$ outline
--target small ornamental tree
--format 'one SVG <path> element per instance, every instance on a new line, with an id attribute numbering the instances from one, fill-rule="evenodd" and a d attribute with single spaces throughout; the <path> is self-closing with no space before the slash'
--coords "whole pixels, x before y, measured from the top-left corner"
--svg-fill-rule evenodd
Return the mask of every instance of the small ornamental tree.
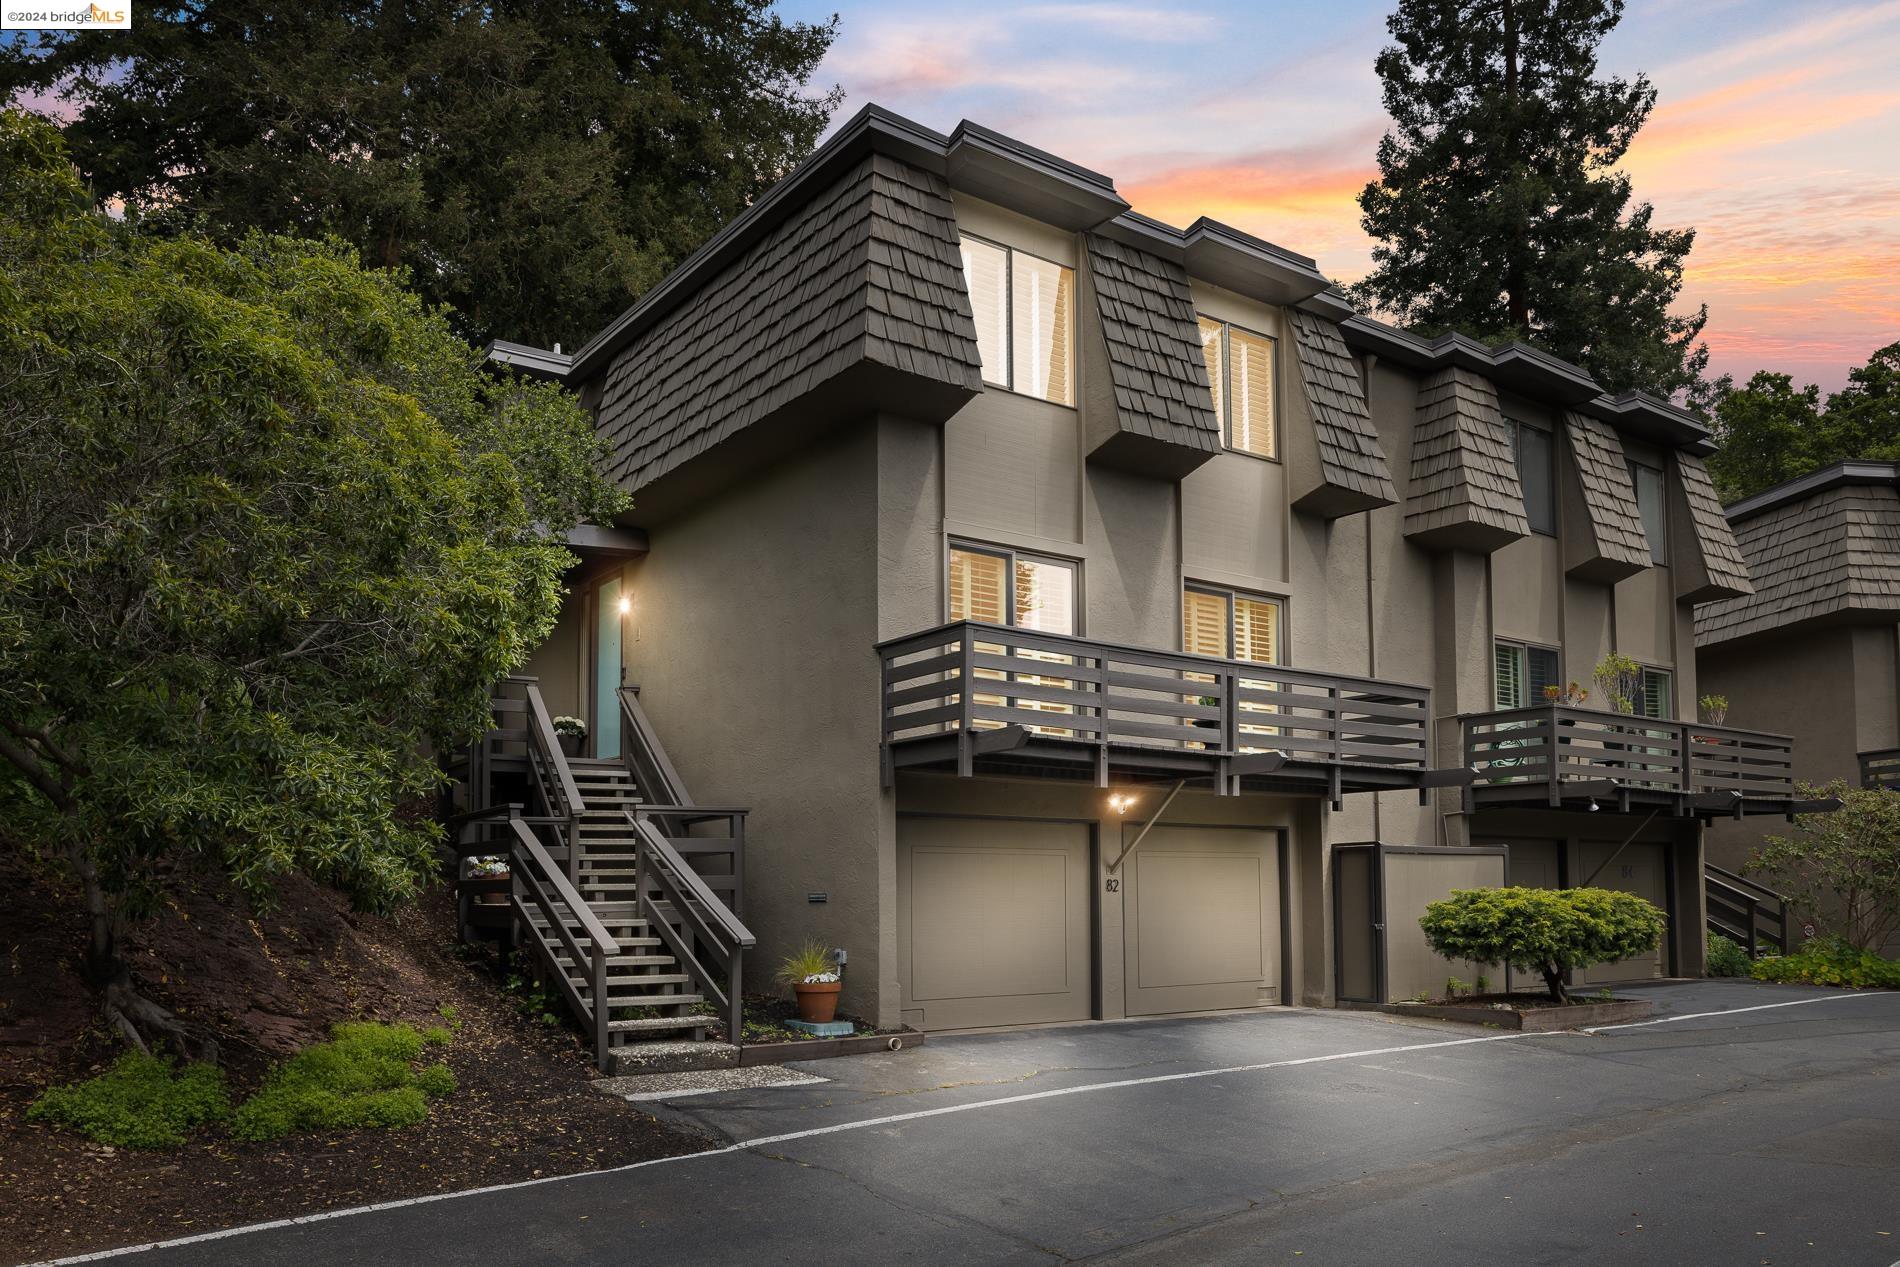
<path id="1" fill-rule="evenodd" d="M 142 994 L 119 950 L 125 920 L 164 909 L 167 887 L 187 863 L 221 870 L 243 895 L 267 901 L 277 879 L 298 872 L 345 890 L 364 908 L 388 908 L 410 895 L 432 868 L 438 828 L 409 809 L 440 787 L 431 753 L 466 741 L 486 725 L 491 684 L 521 664 L 555 622 L 570 554 L 560 540 L 573 524 L 615 513 L 622 498 L 596 474 L 600 443 L 579 405 L 561 389 L 502 380 L 391 272 L 365 270 L 349 246 L 257 235 L 228 250 L 191 236 L 154 240 L 97 208 L 49 124 L 14 110 L 0 113 L 0 819 L 0 845 L 62 872 L 89 931 L 84 970 L 109 1022 L 137 1048 L 163 1036 L 195 1056 L 216 1054 L 206 1036 Z"/>
<path id="2" fill-rule="evenodd" d="M 1797 815 L 1793 836 L 1770 836 L 1746 864 L 1747 872 L 1765 875 L 1770 883 L 1790 895 L 1829 934 L 1839 936 L 1859 950 L 1879 952 L 1900 928 L 1900 790 L 1856 787 L 1839 780 L 1823 785 L 1802 785 L 1801 795 L 1813 799 L 1836 798 L 1842 803 L 1836 812 Z"/>
<path id="3" fill-rule="evenodd" d="M 1556 890 L 1524 887 L 1454 890 L 1448 898 L 1430 904 L 1419 921 L 1431 948 L 1451 960 L 1498 963 L 1541 974 L 1555 1003 L 1569 1001 L 1563 978 L 1567 971 L 1653 952 L 1666 926 L 1665 915 L 1655 905 L 1635 895 L 1599 888 Z"/>

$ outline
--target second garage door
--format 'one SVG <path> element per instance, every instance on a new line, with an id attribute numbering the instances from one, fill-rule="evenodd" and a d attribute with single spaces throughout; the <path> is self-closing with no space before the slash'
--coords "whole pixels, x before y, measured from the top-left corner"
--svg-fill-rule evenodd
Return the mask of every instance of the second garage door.
<path id="1" fill-rule="evenodd" d="M 1124 865 L 1123 892 L 1126 1010 L 1130 1016 L 1245 1007 L 1281 1002 L 1281 903 L 1278 836 L 1276 832 L 1245 829 L 1156 826 Z M 1139 829 L 1129 825 L 1129 839 Z"/>
<path id="2" fill-rule="evenodd" d="M 922 1028 L 942 1029 L 1088 1019 L 1093 1009 L 1089 827 L 1075 823 L 903 816 L 898 819 L 899 979 L 905 1020 Z"/>
<path id="3" fill-rule="evenodd" d="M 1578 876 L 1595 878 L 1590 881 L 1594 886 L 1636 894 L 1668 912 L 1665 846 L 1652 843 L 1631 843 L 1619 849 L 1613 842 L 1582 842 L 1579 847 Z M 1597 984 L 1662 976 L 1665 972 L 1667 932 L 1654 951 L 1639 957 L 1591 967 L 1574 975 L 1577 984 Z"/>

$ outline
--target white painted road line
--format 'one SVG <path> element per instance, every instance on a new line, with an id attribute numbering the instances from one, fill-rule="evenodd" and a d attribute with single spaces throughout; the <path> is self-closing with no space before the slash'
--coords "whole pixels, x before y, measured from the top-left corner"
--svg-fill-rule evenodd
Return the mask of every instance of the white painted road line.
<path id="1" fill-rule="evenodd" d="M 951 1115 L 1100 1092 L 1407 1053 L 1533 1039 L 1575 1037 L 1581 1033 L 1592 1034 L 1854 998 L 1900 996 L 1845 993 L 1709 1012 L 1686 1014 L 1578 1031 L 1510 1032 L 1198 1070 L 1058 1088 L 853 1121 L 745 1140 L 705 1151 L 632 1163 L 617 1167 L 429 1195 L 305 1215 L 48 1261 L 28 1267 L 53 1267 L 102 1261 L 141 1253 L 215 1241 L 243 1235 L 371 1213 L 635 1171 L 651 1167 L 692 1162 L 819 1137 Z"/>

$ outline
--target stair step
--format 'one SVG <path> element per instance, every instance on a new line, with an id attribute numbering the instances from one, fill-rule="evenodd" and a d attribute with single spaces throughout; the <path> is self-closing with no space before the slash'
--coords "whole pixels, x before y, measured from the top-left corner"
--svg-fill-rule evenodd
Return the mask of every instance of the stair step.
<path id="1" fill-rule="evenodd" d="M 713 1018 L 700 1015 L 683 1017 L 662 1017 L 619 1020 L 609 1020 L 607 1028 L 610 1033 L 673 1031 L 684 1029 L 704 1030 L 710 1026 Z"/>
<path id="2" fill-rule="evenodd" d="M 608 968 L 650 967 L 661 968 L 676 965 L 678 960 L 670 954 L 658 954 L 626 955 L 610 955 L 606 962 Z M 555 952 L 555 960 L 565 968 L 573 966 L 573 958 L 562 947 Z"/>

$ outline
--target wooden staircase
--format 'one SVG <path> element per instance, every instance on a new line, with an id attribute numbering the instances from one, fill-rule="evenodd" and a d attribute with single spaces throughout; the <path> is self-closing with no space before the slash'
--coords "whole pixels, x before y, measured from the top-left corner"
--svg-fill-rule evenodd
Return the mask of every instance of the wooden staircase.
<path id="1" fill-rule="evenodd" d="M 733 1063 L 740 1033 L 741 959 L 754 940 L 736 913 L 742 895 L 744 811 L 693 807 L 630 690 L 622 693 L 624 758 L 577 759 L 563 755 L 534 681 L 512 678 L 494 701 L 497 725 L 466 760 L 470 807 L 453 818 L 459 857 L 506 855 L 509 879 L 480 882 L 489 892 L 506 891 L 516 944 L 594 1038 L 596 1062 L 609 1073 L 652 1063 L 629 1049 L 655 1040 L 704 1044 L 711 1026 L 723 1019 L 731 1060 L 708 1057 L 706 1063 Z M 464 935 L 476 923 L 467 916 L 475 907 L 464 901 Z M 721 821 L 726 834 L 708 834 Z"/>

